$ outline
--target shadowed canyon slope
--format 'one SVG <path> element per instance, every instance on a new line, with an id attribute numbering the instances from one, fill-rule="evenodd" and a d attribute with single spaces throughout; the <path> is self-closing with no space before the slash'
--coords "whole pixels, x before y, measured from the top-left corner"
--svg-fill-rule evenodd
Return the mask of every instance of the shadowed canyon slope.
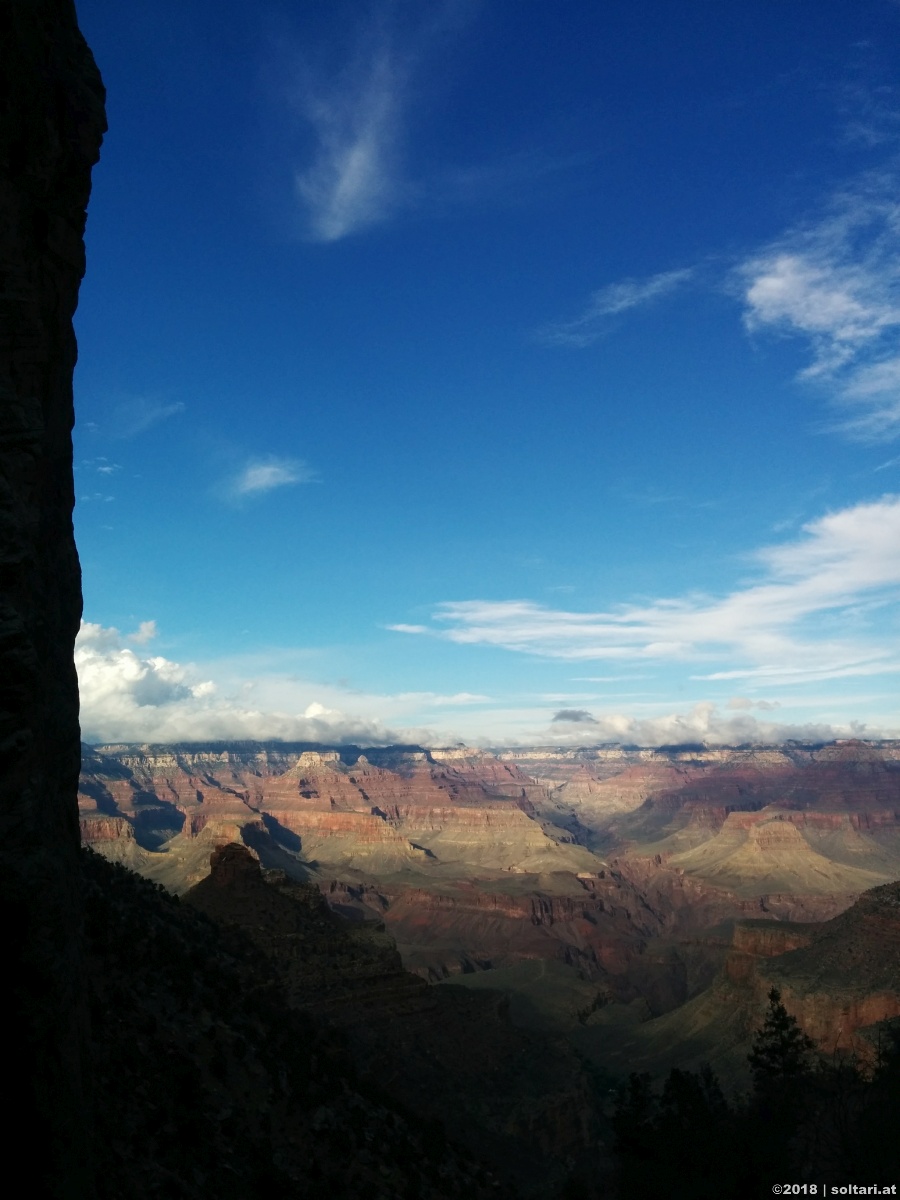
<path id="1" fill-rule="evenodd" d="M 727 941 L 721 968 L 707 987 L 676 1009 L 641 1021 L 639 1013 L 616 1004 L 589 1014 L 574 1038 L 580 1049 L 612 1070 L 664 1070 L 672 1066 L 697 1068 L 709 1061 L 724 1080 L 745 1081 L 746 1057 L 772 987 L 777 988 L 786 1008 L 826 1057 L 853 1055 L 871 1064 L 877 1053 L 882 1025 L 900 1017 L 900 883 L 891 883 L 864 893 L 853 905 L 829 921 L 804 923 L 742 920 L 735 923 Z"/>

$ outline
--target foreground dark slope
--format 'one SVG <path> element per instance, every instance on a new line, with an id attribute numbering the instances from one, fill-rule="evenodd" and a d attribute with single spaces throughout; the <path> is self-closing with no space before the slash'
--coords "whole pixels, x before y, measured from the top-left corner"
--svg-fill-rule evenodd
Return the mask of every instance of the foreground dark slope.
<path id="1" fill-rule="evenodd" d="M 436 1125 L 406 1113 L 356 1071 L 346 1038 L 290 1003 L 271 959 L 234 931 L 230 932 L 140 877 L 85 850 L 83 871 L 96 1110 L 95 1151 L 98 1196 L 103 1200 L 128 1200 L 135 1196 L 193 1200 L 221 1197 L 227 1200 L 368 1196 L 373 1199 L 512 1196 L 467 1155 L 450 1148 Z"/>
<path id="2" fill-rule="evenodd" d="M 186 905 L 200 909 L 225 927 L 242 931 L 261 950 L 282 983 L 291 1003 L 310 1013 L 326 1017 L 342 1029 L 361 1078 L 383 1091 L 404 1108 L 415 1112 L 515 1184 L 517 1195 L 549 1195 L 564 1173 L 562 1163 L 592 1163 L 599 1121 L 591 1080 L 567 1042 L 516 1028 L 508 1019 L 506 1003 L 499 993 L 472 993 L 464 989 L 432 987 L 403 968 L 396 947 L 379 922 L 351 922 L 331 912 L 317 888 L 272 871 L 264 875 L 252 854 L 240 845 L 228 845 L 214 853 L 211 874 L 184 896 Z"/>

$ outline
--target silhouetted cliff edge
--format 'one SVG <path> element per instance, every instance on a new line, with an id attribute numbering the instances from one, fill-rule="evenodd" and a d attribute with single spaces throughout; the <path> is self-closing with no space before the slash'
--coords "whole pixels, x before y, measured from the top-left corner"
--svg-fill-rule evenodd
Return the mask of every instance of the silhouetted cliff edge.
<path id="1" fill-rule="evenodd" d="M 41 1144 L 28 1174 L 31 1193 L 66 1198 L 92 1195 L 82 1073 L 86 1005 L 79 945 L 77 784 L 79 765 L 78 691 L 72 656 L 81 610 L 80 575 L 72 528 L 72 377 L 77 352 L 72 323 L 84 266 L 83 237 L 91 177 L 105 127 L 103 86 L 93 58 L 80 33 L 72 0 L 0 0 L 0 465 L 0 891 L 7 948 L 5 958 L 8 1003 L 12 1002 L 11 1043 L 21 1060 L 6 1075 L 15 1085 L 5 1124 L 12 1145 Z"/>

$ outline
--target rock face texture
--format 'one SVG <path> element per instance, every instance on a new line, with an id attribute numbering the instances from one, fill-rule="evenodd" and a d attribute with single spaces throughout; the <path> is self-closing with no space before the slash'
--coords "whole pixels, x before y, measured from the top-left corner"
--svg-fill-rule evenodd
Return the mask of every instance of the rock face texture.
<path id="1" fill-rule="evenodd" d="M 24 1060 L 18 1073 L 15 1113 L 25 1129 L 41 1129 L 46 1194 L 71 1197 L 91 1195 L 80 1059 L 84 1038 L 82 973 L 78 958 L 77 885 L 78 826 L 75 801 L 79 764 L 78 693 L 72 655 L 81 609 L 80 575 L 72 528 L 72 380 L 76 351 L 72 320 L 84 267 L 83 236 L 91 173 L 105 128 L 103 87 L 94 61 L 78 29 L 72 0 L 2 0 L 0 7 L 0 554 L 0 892 L 7 937 L 7 977 L 15 1010 L 11 1025 Z"/>

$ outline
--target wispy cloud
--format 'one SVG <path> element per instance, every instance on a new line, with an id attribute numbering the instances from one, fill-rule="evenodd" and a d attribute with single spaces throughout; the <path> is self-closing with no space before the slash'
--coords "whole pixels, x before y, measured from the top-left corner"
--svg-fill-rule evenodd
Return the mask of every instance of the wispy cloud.
<path id="1" fill-rule="evenodd" d="M 425 69 L 443 40 L 466 22 L 471 6 L 466 0 L 436 0 L 432 4 L 407 8 L 391 4 L 373 7 L 348 34 L 342 67 L 326 72 L 301 57 L 296 67 L 292 93 L 296 107 L 314 139 L 308 163 L 294 174 L 295 193 L 305 213 L 309 238 L 330 243 L 386 220 L 398 210 L 416 203 L 431 189 L 410 179 L 405 159 L 411 114 L 427 89 Z"/>
<path id="2" fill-rule="evenodd" d="M 137 397 L 124 401 L 115 406 L 112 413 L 110 432 L 115 438 L 128 439 L 135 437 L 171 417 L 181 413 L 186 409 L 183 402 L 167 403 L 150 399 Z"/>
<path id="3" fill-rule="evenodd" d="M 298 54 L 288 90 L 294 107 L 312 138 L 307 160 L 293 173 L 294 192 L 304 217 L 306 235 L 315 242 L 330 243 L 362 231 L 412 209 L 435 215 L 472 203 L 520 204 L 547 180 L 588 160 L 590 155 L 548 153 L 540 147 L 510 148 L 478 163 L 423 162 L 410 153 L 411 129 L 426 107 L 429 94 L 446 86 L 446 73 L 434 69 L 444 44 L 471 20 L 478 6 L 470 0 L 432 0 L 431 4 L 414 6 L 380 5 L 348 33 L 340 68 L 325 70 Z"/>
<path id="4" fill-rule="evenodd" d="M 111 475 L 122 469 L 121 464 L 116 463 L 112 463 L 104 456 L 100 456 L 94 459 L 88 459 L 82 460 L 80 464 L 75 467 L 76 472 L 79 468 L 84 468 L 105 475 Z"/>
<path id="5" fill-rule="evenodd" d="M 748 711 L 755 708 L 761 711 L 774 711 L 780 708 L 781 704 L 777 701 L 769 701 L 762 699 L 754 700 L 750 698 L 742 696 L 733 696 L 728 699 L 726 707 L 731 710 L 738 711 Z"/>
<path id="6" fill-rule="evenodd" d="M 330 243 L 386 218 L 402 199 L 399 166 L 409 83 L 414 59 L 401 51 L 388 31 L 383 28 L 370 32 L 365 41 L 367 51 L 359 50 L 336 78 L 326 80 L 307 78 L 301 94 L 301 109 L 315 136 L 315 147 L 311 163 L 295 175 L 296 194 L 307 212 L 309 234 L 313 240 Z"/>
<path id="7" fill-rule="evenodd" d="M 685 285 L 694 275 L 694 268 L 685 268 L 661 273 L 642 279 L 628 279 L 610 284 L 593 293 L 584 311 L 573 319 L 547 325 L 538 331 L 538 337 L 545 343 L 582 347 L 597 341 L 607 333 L 611 319 L 632 309 L 646 306 Z"/>
<path id="8" fill-rule="evenodd" d="M 315 472 L 301 460 L 273 457 L 262 460 L 252 460 L 235 476 L 228 482 L 226 493 L 232 499 L 238 500 L 264 494 L 278 488 L 296 484 L 313 482 L 316 477 Z"/>
<path id="9" fill-rule="evenodd" d="M 839 414 L 829 428 L 853 439 L 876 442 L 900 436 L 900 199 L 900 162 L 894 160 L 883 169 L 859 177 L 834 194 L 817 216 L 797 225 L 728 268 L 711 258 L 706 266 L 667 271 L 645 278 L 625 279 L 597 290 L 579 316 L 547 325 L 537 332 L 545 343 L 577 348 L 587 346 L 608 335 L 616 317 L 651 304 L 689 284 L 710 285 L 739 297 L 748 334 L 771 333 L 804 341 L 809 358 L 798 379 L 808 386 L 817 386 Z"/>
<path id="10" fill-rule="evenodd" d="M 148 643 L 157 637 L 157 626 L 155 620 L 147 620 L 140 623 L 137 630 L 133 633 L 127 636 L 127 640 L 134 644 L 143 645 Z"/>
<path id="11" fill-rule="evenodd" d="M 800 378 L 823 385 L 843 413 L 835 427 L 851 437 L 872 441 L 895 437 L 900 431 L 900 211 L 897 171 L 891 170 L 869 175 L 835 196 L 823 218 L 793 230 L 740 265 L 737 274 L 745 307 L 744 322 L 749 331 L 769 330 L 805 340 L 810 359 Z"/>
<path id="12" fill-rule="evenodd" d="M 581 613 L 549 608 L 528 600 L 498 601 L 466 600 L 438 604 L 428 634 L 460 644 L 493 646 L 554 659 L 710 664 L 710 672 L 703 679 L 760 678 L 771 684 L 880 674 L 900 670 L 900 658 L 892 637 L 877 635 L 878 620 L 896 614 L 900 597 L 900 497 L 888 496 L 829 514 L 807 524 L 800 539 L 761 549 L 754 557 L 759 577 L 720 598 L 697 595 L 625 605 L 608 612 Z M 421 634 L 423 626 L 393 626 L 400 632 Z"/>

